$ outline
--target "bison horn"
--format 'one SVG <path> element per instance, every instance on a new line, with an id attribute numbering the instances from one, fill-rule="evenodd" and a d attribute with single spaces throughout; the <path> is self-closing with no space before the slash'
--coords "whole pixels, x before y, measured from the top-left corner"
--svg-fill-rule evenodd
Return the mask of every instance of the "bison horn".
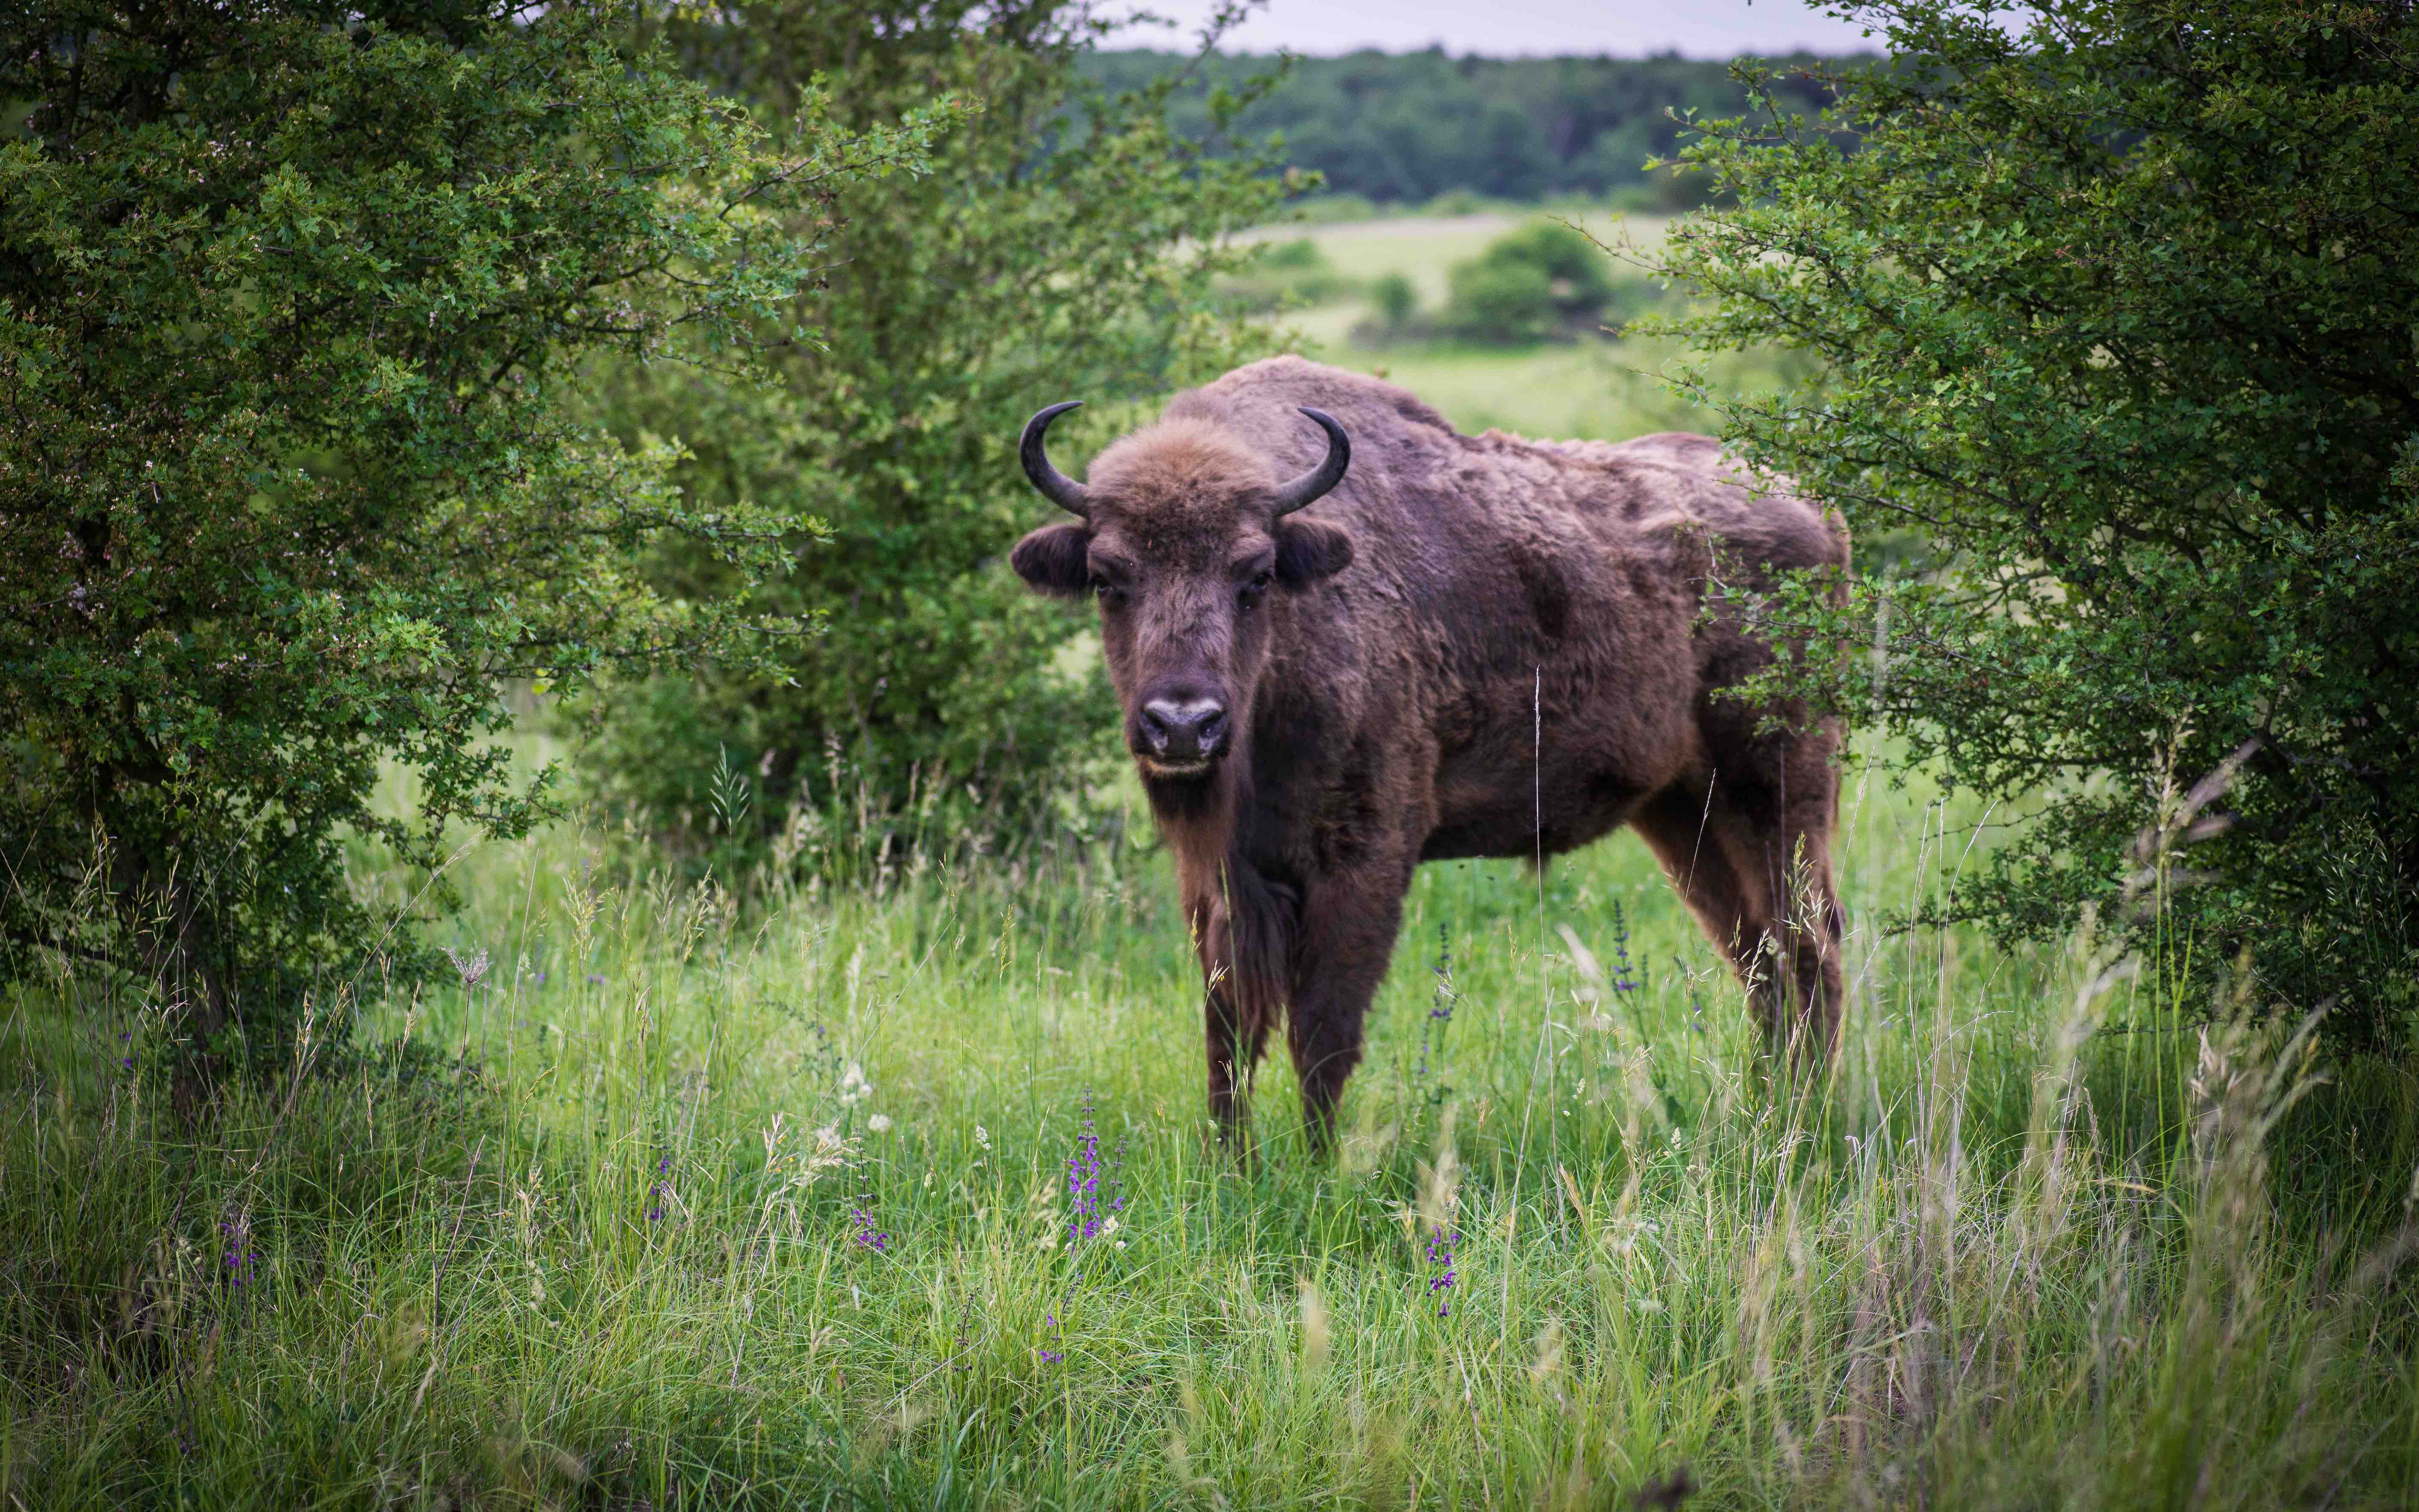
<path id="1" fill-rule="evenodd" d="M 1025 472 L 1037 489 L 1054 503 L 1081 518 L 1090 518 L 1086 487 L 1059 472 L 1047 459 L 1044 438 L 1051 424 L 1059 414 L 1082 407 L 1082 401 L 1063 402 L 1044 408 L 1032 416 L 1023 431 L 1019 451 Z"/>
<path id="2" fill-rule="evenodd" d="M 1280 517 L 1302 508 L 1328 493 L 1343 480 L 1350 461 L 1350 443 L 1345 431 L 1333 418 L 1318 409 L 1304 407 L 1300 411 L 1323 428 L 1330 443 L 1327 456 L 1317 468 L 1282 486 L 1276 491 L 1274 515 Z"/>

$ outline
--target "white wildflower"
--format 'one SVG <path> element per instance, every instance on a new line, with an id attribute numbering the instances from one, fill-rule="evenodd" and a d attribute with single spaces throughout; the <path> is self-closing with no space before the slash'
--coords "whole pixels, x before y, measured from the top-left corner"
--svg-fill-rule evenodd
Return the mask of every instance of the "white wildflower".
<path id="1" fill-rule="evenodd" d="M 853 1104 L 871 1096 L 874 1089 L 858 1063 L 852 1061 L 845 1065 L 840 1090 L 842 1105 Z"/>
<path id="2" fill-rule="evenodd" d="M 444 952 L 455 966 L 465 990 L 474 990 L 482 985 L 490 968 L 490 956 L 484 949 L 467 957 L 449 947 L 444 949 Z"/>
<path id="3" fill-rule="evenodd" d="M 836 1124 L 815 1130 L 812 1134 L 813 1148 L 793 1158 L 789 1177 L 790 1185 L 798 1189 L 809 1186 L 826 1172 L 845 1168 L 853 1154 L 853 1141 L 843 1140 Z"/>
<path id="4" fill-rule="evenodd" d="M 875 1134 L 886 1133 L 892 1128 L 892 1120 L 888 1116 L 877 1113 L 871 1116 L 868 1121 L 868 1128 Z"/>

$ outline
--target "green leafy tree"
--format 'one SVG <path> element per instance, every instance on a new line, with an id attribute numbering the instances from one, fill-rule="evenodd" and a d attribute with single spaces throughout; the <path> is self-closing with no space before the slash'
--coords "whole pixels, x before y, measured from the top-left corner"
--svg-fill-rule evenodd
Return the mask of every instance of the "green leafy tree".
<path id="1" fill-rule="evenodd" d="M 562 405 L 566 363 L 584 351 L 745 367 L 750 345 L 824 259 L 799 213 L 854 178 L 915 159 L 926 124 L 860 134 L 837 129 L 809 100 L 776 158 L 760 128 L 626 34 L 627 8 L 256 3 L 240 6 L 33 4 L 0 23 L 0 97 L 20 102 L 0 149 L 0 936 L 11 964 L 63 951 L 141 972 L 177 1007 L 190 1041 L 273 1039 L 312 981 L 425 964 L 406 925 L 356 899 L 343 870 L 347 838 L 380 842 L 400 864 L 437 871 L 450 827 L 516 836 L 552 810 L 547 779 L 516 784 L 490 734 L 506 724 L 505 679 L 575 680 L 606 665 L 734 643 L 762 606 L 666 598 L 634 571 L 641 551 L 669 534 L 693 542 L 741 589 L 780 569 L 779 532 L 724 500 L 697 505 L 665 482 L 665 453 L 628 450 L 574 423 Z M 371 805 L 382 761 L 408 769 L 419 801 L 399 817 Z"/>
<path id="2" fill-rule="evenodd" d="M 726 873 L 762 858 L 768 837 L 824 849 L 802 861 L 830 871 L 871 830 L 877 846 L 912 803 L 935 832 L 1028 835 L 1086 781 L 1110 723 L 1098 667 L 1074 645 L 1086 617 L 1031 595 L 1005 566 L 1005 548 L 1040 517 L 1014 456 L 1021 424 L 1044 403 L 1077 396 L 1095 441 L 1140 399 L 1224 370 L 1270 340 L 1217 292 L 1251 257 L 1229 234 L 1268 221 L 1287 186 L 1250 154 L 1212 160 L 1164 126 L 1166 83 L 1115 96 L 1084 85 L 1074 65 L 1102 29 L 1070 0 L 838 6 L 775 0 L 729 8 L 675 34 L 698 73 L 783 119 L 817 75 L 828 76 L 840 120 L 867 131 L 907 118 L 938 92 L 967 100 L 979 113 L 937 146 L 930 176 L 863 185 L 840 198 L 826 256 L 824 339 L 783 348 L 772 392 L 624 363 L 599 375 L 599 410 L 625 438 L 678 437 L 690 455 L 675 473 L 687 498 L 718 508 L 745 501 L 829 531 L 804 541 L 778 602 L 796 611 L 830 609 L 824 633 L 782 647 L 779 678 L 714 672 L 627 682 L 593 704 L 593 763 L 608 795 Z M 658 557 L 655 581 L 680 595 L 715 587 L 724 569 L 686 548 Z M 848 820 L 803 838 L 797 825 L 844 810 Z"/>
<path id="3" fill-rule="evenodd" d="M 1722 63 L 1671 57 L 1456 58 L 1435 47 L 1394 55 L 1366 51 L 1340 57 L 1291 59 L 1283 83 L 1248 109 L 1235 125 L 1247 137 L 1283 131 L 1286 162 L 1323 175 L 1328 189 L 1381 202 L 1422 203 L 1456 191 L 1491 198 L 1531 199 L 1548 193 L 1627 191 L 1659 208 L 1690 208 L 1701 201 L 1691 183 L 1665 176 L 1649 183 L 1646 162 L 1673 150 L 1690 114 L 1733 115 L 1746 103 L 1746 92 Z M 1173 75 L 1183 79 L 1169 106 L 1179 132 L 1204 141 L 1215 133 L 1210 105 L 1220 85 L 1237 86 L 1270 71 L 1278 58 L 1235 54 L 1197 60 L 1170 52 L 1102 50 L 1083 59 L 1085 74 L 1117 89 Z M 1795 69 L 1763 82 L 1766 93 L 1793 112 L 1811 113 L 1827 98 L 1811 73 Z"/>
<path id="4" fill-rule="evenodd" d="M 1788 673 L 1848 711 L 1874 711 L 1908 734 L 1908 759 L 2033 810 L 2031 822 L 1954 905 L 2020 934 L 2052 934 L 2145 867 L 2144 816 L 2211 773 L 2232 785 L 2191 821 L 2191 880 L 2154 913 L 2199 962 L 2251 961 L 2272 1000 L 2334 1008 L 2333 1023 L 2356 1039 L 2407 1043 L 2419 883 L 2419 607 L 2407 583 L 2419 537 L 2419 18 L 2409 4 L 2047 0 L 2021 31 L 1986 8 L 1940 0 L 1892 0 L 1855 8 L 1889 39 L 1889 66 L 1838 75 L 1831 124 L 1862 135 L 1855 152 L 1816 126 L 1717 124 L 1687 149 L 1740 204 L 1676 228 L 1664 265 L 1714 301 L 1686 330 L 1713 348 L 1780 341 L 1810 347 L 1828 367 L 1821 384 L 1729 410 L 1733 444 L 1842 507 L 1863 532 L 1920 531 L 1926 564 L 1858 584 L 1848 614 L 1826 615 L 1811 594 L 1773 607 L 1814 634 L 1808 660 Z"/>

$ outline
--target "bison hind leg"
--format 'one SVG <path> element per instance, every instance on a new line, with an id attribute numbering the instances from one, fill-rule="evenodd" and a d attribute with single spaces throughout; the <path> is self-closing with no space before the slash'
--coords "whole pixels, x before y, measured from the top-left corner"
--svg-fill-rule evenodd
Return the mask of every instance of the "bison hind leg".
<path id="1" fill-rule="evenodd" d="M 1714 775 L 1698 784 L 1693 795 L 1681 786 L 1667 790 L 1642 807 L 1632 820 L 1713 943 L 1722 950 L 1744 985 L 1769 1048 L 1804 1066 L 1826 1064 L 1837 1042 L 1844 987 L 1841 964 L 1842 915 L 1837 899 L 1829 855 L 1832 780 L 1826 762 L 1796 803 L 1761 802 L 1769 789 L 1744 795 Z"/>

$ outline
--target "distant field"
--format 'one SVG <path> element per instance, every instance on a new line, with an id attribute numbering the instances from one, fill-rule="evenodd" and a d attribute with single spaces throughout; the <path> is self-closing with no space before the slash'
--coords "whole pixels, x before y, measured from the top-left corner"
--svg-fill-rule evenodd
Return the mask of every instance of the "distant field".
<path id="1" fill-rule="evenodd" d="M 1397 270 L 1410 275 L 1425 302 L 1441 301 L 1445 293 L 1446 271 L 1452 263 L 1476 255 L 1491 239 L 1533 218 L 1562 219 L 1612 245 L 1625 234 L 1642 247 L 1659 244 L 1670 218 L 1601 212 L 1591 214 L 1575 212 L 1535 217 L 1493 213 L 1456 217 L 1414 217 L 1299 227 L 1274 227 L 1262 234 L 1269 239 L 1291 239 L 1296 234 L 1310 237 L 1344 274 L 1365 282 Z"/>
<path id="2" fill-rule="evenodd" d="M 1598 340 L 1503 350 L 1437 343 L 1378 347 L 1355 343 L 1351 332 L 1375 319 L 1368 300 L 1358 296 L 1283 315 L 1276 322 L 1298 332 L 1307 356 L 1390 378 L 1433 404 L 1466 433 L 1496 428 L 1537 438 L 1621 440 L 1660 429 L 1718 429 L 1719 419 L 1665 392 L 1660 378 L 1674 350 L 1667 342 Z M 1457 217 L 1425 217 L 1271 228 L 1261 235 L 1271 241 L 1308 238 L 1340 273 L 1364 287 L 1391 272 L 1402 272 L 1413 282 L 1425 308 L 1440 306 L 1446 297 L 1448 270 L 1528 218 L 1494 213 Z M 1560 216 L 1609 244 L 1653 248 L 1670 224 L 1668 218 L 1604 213 Z M 1755 364 L 1733 364 L 1740 386 L 1753 386 Z"/>
<path id="3" fill-rule="evenodd" d="M 1620 440 L 1665 429 L 1718 429 L 1718 419 L 1663 391 L 1657 370 L 1667 352 L 1659 346 L 1606 342 L 1525 352 L 1496 353 L 1445 348 L 1411 348 L 1385 354 L 1323 347 L 1321 359 L 1388 378 L 1434 405 L 1465 433 L 1496 428 L 1533 438 Z"/>

